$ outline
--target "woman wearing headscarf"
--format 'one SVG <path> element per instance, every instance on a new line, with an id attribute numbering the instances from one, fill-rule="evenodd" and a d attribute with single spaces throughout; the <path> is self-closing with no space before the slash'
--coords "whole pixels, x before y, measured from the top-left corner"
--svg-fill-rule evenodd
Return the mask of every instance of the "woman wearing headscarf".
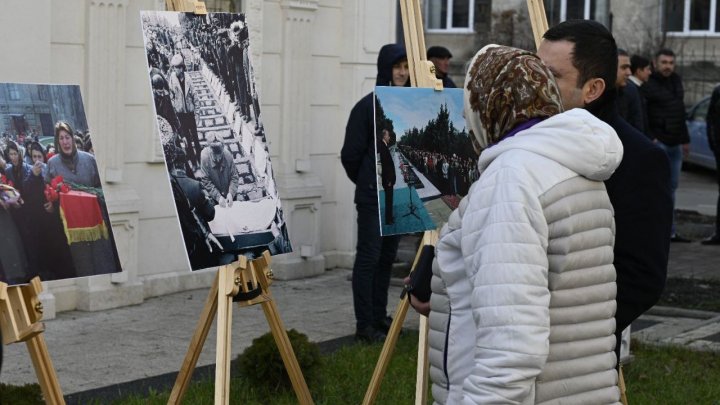
<path id="1" fill-rule="evenodd" d="M 69 185 L 73 189 L 77 189 L 96 195 L 105 227 L 109 231 L 110 223 L 101 187 L 100 179 L 95 157 L 91 154 L 77 149 L 71 126 L 66 122 L 60 121 L 55 124 L 55 146 L 57 154 L 48 160 L 45 181 L 51 184 L 58 176 L 62 177 L 64 183 Z M 77 276 L 87 276 L 120 271 L 119 261 L 112 242 L 112 232 L 102 232 L 102 236 L 93 240 L 70 241 L 70 248 Z M 44 206 L 49 213 L 58 211 L 55 203 L 48 202 Z"/>
<path id="2" fill-rule="evenodd" d="M 614 353 L 615 271 L 613 264 L 614 225 L 613 210 L 603 183 L 621 162 L 623 147 L 613 129 L 581 108 L 563 112 L 558 88 L 551 73 L 534 54 L 513 48 L 491 45 L 475 54 L 465 80 L 465 117 L 477 149 L 483 149 L 478 164 L 480 176 L 443 228 L 437 246 L 430 317 L 431 372 L 434 399 L 437 403 L 460 404 L 536 404 L 540 403 L 609 404 L 620 402 Z"/>
<path id="3" fill-rule="evenodd" d="M 0 191 L 0 259 L 3 276 L 1 281 L 11 284 L 23 283 L 28 281 L 28 263 L 23 236 L 20 232 L 18 224 L 22 225 L 23 209 L 22 191 L 25 178 L 29 176 L 29 167 L 24 163 L 18 147 L 13 141 L 7 141 L 4 153 L 6 163 L 4 173 L 0 172 L 1 178 L 0 183 L 13 188 Z"/>

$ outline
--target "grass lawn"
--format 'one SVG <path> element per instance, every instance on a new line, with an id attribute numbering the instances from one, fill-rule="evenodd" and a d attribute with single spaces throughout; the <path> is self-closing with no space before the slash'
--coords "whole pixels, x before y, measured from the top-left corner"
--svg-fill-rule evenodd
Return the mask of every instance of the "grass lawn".
<path id="1" fill-rule="evenodd" d="M 720 405 L 720 353 L 697 352 L 681 348 L 644 345 L 634 341 L 632 347 L 635 360 L 624 369 L 629 403 L 633 405 L 674 405 L 697 404 Z M 354 345 L 343 348 L 324 358 L 319 381 L 310 387 L 315 404 L 337 405 L 361 403 L 380 352 L 380 345 Z M 415 365 L 417 350 L 417 334 L 410 332 L 400 338 L 375 404 L 409 404 L 414 402 Z M 237 379 L 231 382 L 231 403 L 242 404 L 296 404 L 294 393 L 262 393 Z M 214 381 L 207 381 L 191 386 L 185 404 L 212 404 Z M 116 402 L 116 404 L 166 404 L 168 393 L 156 393 L 147 398 L 133 398 Z"/>
<path id="2" fill-rule="evenodd" d="M 720 405 L 720 353 L 698 352 L 681 348 L 645 345 L 634 341 L 631 348 L 636 359 L 624 369 L 629 403 L 633 405 L 684 405 L 689 404 Z M 319 380 L 310 385 L 311 394 L 316 404 L 340 405 L 361 403 L 380 352 L 380 345 L 351 345 L 323 357 Z M 417 334 L 410 332 L 400 338 L 375 404 L 410 404 L 414 402 L 415 365 L 417 349 Z M 231 404 L 268 405 L 288 405 L 297 403 L 293 392 L 270 393 L 262 391 L 237 378 L 231 381 Z M 214 380 L 208 380 L 190 385 L 184 404 L 213 404 L 214 390 Z M 137 396 L 116 400 L 113 404 L 143 405 L 166 404 L 170 392 L 152 392 L 146 396 Z M 17 401 L 22 404 L 34 405 L 36 400 Z M 26 392 L 18 392 L 24 400 L 31 398 Z M 110 401 L 98 400 L 94 404 L 105 405 Z"/>
<path id="3" fill-rule="evenodd" d="M 636 405 L 683 405 L 687 404 L 720 405 L 720 353 L 704 352 L 698 352 L 676 347 L 652 346 L 633 341 L 630 348 L 635 356 L 635 360 L 624 369 L 629 404 Z"/>
<path id="4" fill-rule="evenodd" d="M 340 405 L 361 403 L 380 354 L 381 344 L 369 345 L 356 344 L 342 348 L 329 355 L 323 357 L 319 380 L 309 386 L 315 404 Z M 375 404 L 411 404 L 414 400 L 415 371 L 417 354 L 417 334 L 411 331 L 400 337 Z M 294 392 L 264 392 L 248 385 L 245 381 L 234 377 L 231 381 L 231 404 L 266 405 L 296 405 L 297 401 Z M 214 390 L 214 380 L 191 384 L 183 404 L 213 404 Z M 169 392 L 159 393 L 155 392 L 147 397 L 133 397 L 120 400 L 113 403 L 119 405 L 166 405 Z"/>

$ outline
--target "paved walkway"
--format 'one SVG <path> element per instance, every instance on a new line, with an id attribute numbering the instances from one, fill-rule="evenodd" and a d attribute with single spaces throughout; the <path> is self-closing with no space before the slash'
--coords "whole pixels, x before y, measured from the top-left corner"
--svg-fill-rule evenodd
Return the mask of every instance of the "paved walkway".
<path id="1" fill-rule="evenodd" d="M 140 305 L 99 312 L 82 312 L 76 311 L 59 313 L 56 319 L 46 322 L 45 338 L 64 393 L 70 394 L 177 371 L 182 362 L 208 292 L 202 289 L 149 299 Z M 276 281 L 271 288 L 286 328 L 294 328 L 308 335 L 312 341 L 321 342 L 351 335 L 354 331 L 354 320 L 349 269 L 334 269 L 314 278 L 289 281 Z M 720 314 L 655 307 L 634 324 L 633 336 L 644 341 L 676 344 L 703 349 L 720 350 Z M 720 247 L 706 247 L 696 243 L 671 245 L 670 277 L 720 278 Z M 694 210 L 706 215 L 713 213 L 717 187 L 709 174 L 684 173 L 681 182 L 690 192 L 678 194 L 678 207 L 684 214 L 683 218 L 694 218 Z M 233 358 L 256 338 L 269 330 L 260 306 L 248 308 L 233 308 Z M 35 382 L 36 378 L 24 344 L 5 346 L 5 359 L 0 381 L 15 384 Z M 197 365 L 202 366 L 214 363 L 215 336 L 214 325 Z M 713 231 L 707 223 L 682 225 L 694 228 L 693 238 L 698 239 Z M 392 313 L 399 300 L 400 288 L 394 285 L 390 292 L 388 313 Z M 411 310 L 404 327 L 417 328 L 418 316 Z M 708 223 L 706 216 L 699 219 Z"/>
<path id="2" fill-rule="evenodd" d="M 149 299 L 140 305 L 99 312 L 85 312 L 75 311 L 59 313 L 55 319 L 46 322 L 45 338 L 64 393 L 68 394 L 177 371 L 181 365 L 209 290 L 201 289 Z M 355 330 L 349 269 L 334 269 L 314 278 L 289 281 L 277 281 L 270 286 L 286 329 L 293 328 L 308 335 L 311 341 L 320 342 L 351 335 Z M 233 307 L 232 359 L 251 344 L 253 339 L 269 331 L 267 322 L 259 305 L 246 308 Z M 25 344 L 14 344 L 6 347 L 0 381 L 15 384 L 35 383 L 36 379 Z M 215 323 L 197 365 L 206 365 L 215 363 Z M 394 285 L 390 290 L 389 313 L 393 313 L 399 299 L 401 288 Z M 417 329 L 418 316 L 413 312 L 408 315 L 405 327 Z"/>

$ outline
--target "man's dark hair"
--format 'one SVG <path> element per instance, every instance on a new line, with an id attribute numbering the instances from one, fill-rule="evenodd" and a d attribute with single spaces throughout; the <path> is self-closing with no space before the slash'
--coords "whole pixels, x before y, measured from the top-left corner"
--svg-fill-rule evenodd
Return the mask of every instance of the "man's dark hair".
<path id="1" fill-rule="evenodd" d="M 674 58 L 675 57 L 675 53 L 670 49 L 666 48 L 661 48 L 663 49 L 658 50 L 655 55 L 655 58 L 659 57 L 660 55 L 669 56 Z"/>
<path id="2" fill-rule="evenodd" d="M 642 56 L 638 55 L 634 55 L 630 57 L 631 69 L 632 74 L 635 74 L 639 69 L 643 69 L 650 65 L 650 61 L 646 58 Z"/>
<path id="3" fill-rule="evenodd" d="M 596 21 L 588 20 L 567 20 L 549 29 L 542 37 L 549 41 L 568 41 L 574 44 L 572 55 L 572 64 L 578 71 L 578 78 L 577 87 L 581 88 L 589 80 L 595 78 L 602 79 L 605 83 L 605 90 L 601 96 L 586 106 L 587 110 L 596 115 L 607 105 L 614 100 L 616 95 L 615 82 L 617 78 L 618 50 L 615 39 L 605 26 Z"/>
<path id="4" fill-rule="evenodd" d="M 603 99 L 614 93 L 617 74 L 617 59 L 618 51 L 616 43 L 611 33 L 600 23 L 590 20 L 568 20 L 549 29 L 542 37 L 549 41 L 568 41 L 574 43 L 574 47 L 572 55 L 572 64 L 579 71 L 577 87 L 581 87 L 589 80 L 593 78 L 603 79 L 605 83 L 605 91 L 601 97 Z"/>
<path id="5" fill-rule="evenodd" d="M 629 56 L 629 54 L 624 49 L 620 48 L 618 48 L 617 52 L 618 56 Z"/>

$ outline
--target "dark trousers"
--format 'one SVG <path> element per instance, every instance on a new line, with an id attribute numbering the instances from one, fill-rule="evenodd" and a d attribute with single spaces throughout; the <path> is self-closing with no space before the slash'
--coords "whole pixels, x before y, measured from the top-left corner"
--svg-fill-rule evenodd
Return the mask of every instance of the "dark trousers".
<path id="1" fill-rule="evenodd" d="M 393 187 L 384 187 L 385 201 L 385 224 L 391 224 L 394 222 L 393 209 Z"/>
<path id="2" fill-rule="evenodd" d="M 716 173 L 719 191 L 716 209 L 715 235 L 720 237 L 720 152 L 716 149 L 715 153 L 716 167 Z"/>
<path id="3" fill-rule="evenodd" d="M 378 207 L 374 204 L 356 204 L 358 215 L 358 233 L 355 262 L 354 262 L 352 278 L 353 300 L 356 322 L 357 330 L 379 323 L 385 319 L 392 264 L 396 255 L 400 238 L 399 236 L 380 237 Z"/>
<path id="4" fill-rule="evenodd" d="M 201 151 L 202 149 L 199 141 L 194 113 L 177 113 L 178 118 L 181 126 L 181 136 L 185 139 L 186 145 L 187 160 L 198 166 L 200 162 Z"/>

